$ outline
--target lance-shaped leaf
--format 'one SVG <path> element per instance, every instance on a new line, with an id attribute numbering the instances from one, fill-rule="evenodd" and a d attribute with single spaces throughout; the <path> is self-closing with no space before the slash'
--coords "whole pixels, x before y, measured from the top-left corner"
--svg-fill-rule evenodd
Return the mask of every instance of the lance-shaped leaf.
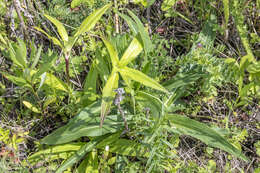
<path id="1" fill-rule="evenodd" d="M 22 47 L 24 46 L 21 46 L 21 49 L 20 46 L 16 45 L 13 46 L 10 42 L 9 44 L 9 53 L 10 57 L 14 64 L 15 64 L 23 68 L 26 68 L 27 64 L 26 63 L 26 46 L 25 49 L 25 56 L 23 53 L 23 49 Z"/>
<path id="2" fill-rule="evenodd" d="M 245 161 L 250 161 L 243 154 L 225 139 L 214 130 L 210 128 L 206 125 L 197 121 L 191 119 L 177 114 L 170 114 L 166 116 L 167 118 L 172 124 L 176 129 L 178 131 L 183 134 L 188 135 L 189 135 L 198 139 L 210 146 L 218 148 L 230 153 L 237 157 L 242 159 Z"/>
<path id="3" fill-rule="evenodd" d="M 79 150 L 68 159 L 60 166 L 56 172 L 57 173 L 61 173 L 65 170 L 70 167 L 77 162 L 82 159 L 83 156 L 87 153 L 93 150 L 96 144 L 97 144 L 105 137 L 99 137 L 97 138 L 96 138 L 86 144 L 79 149 L 81 150 Z"/>
<path id="4" fill-rule="evenodd" d="M 123 68 L 119 70 L 119 71 L 122 76 L 124 76 L 124 78 L 130 78 L 130 79 L 138 82 L 146 86 L 162 91 L 166 93 L 168 93 L 168 91 L 156 81 L 153 79 L 149 77 L 143 73 L 137 70 L 126 67 Z"/>
<path id="5" fill-rule="evenodd" d="M 102 93 L 103 93 L 102 97 L 101 110 L 101 117 L 100 126 L 102 127 L 104 120 L 105 117 L 108 113 L 110 109 L 115 93 L 113 90 L 113 89 L 117 88 L 118 84 L 118 78 L 119 80 L 118 72 L 114 71 L 112 71 L 112 73 L 107 81 L 107 82 L 104 88 L 103 89 Z"/>
<path id="6" fill-rule="evenodd" d="M 63 47 L 60 41 L 56 38 L 51 36 L 45 32 L 45 31 L 38 27 L 34 27 L 35 29 L 41 32 L 46 35 L 49 39 L 53 41 L 53 43 L 61 47 L 62 48 Z"/>
<path id="7" fill-rule="evenodd" d="M 75 34 L 74 37 L 77 37 L 82 34 L 91 30 L 102 16 L 111 6 L 111 2 L 110 4 L 108 4 L 92 13 L 92 14 L 85 19 L 81 25 L 78 30 Z"/>
<path id="8" fill-rule="evenodd" d="M 79 142 L 77 143 L 73 143 L 58 145 L 53 146 L 46 148 L 48 149 L 41 150 L 28 157 L 28 162 L 29 160 L 30 164 L 35 164 L 42 160 L 45 160 L 49 162 L 56 159 L 65 159 L 73 153 L 79 150 L 85 143 Z"/>
<path id="9" fill-rule="evenodd" d="M 39 48 L 35 57 L 33 63 L 30 68 L 33 69 L 34 69 L 39 61 L 42 49 L 43 46 L 41 45 Z"/>
<path id="10" fill-rule="evenodd" d="M 121 13 L 117 12 L 119 16 L 123 18 L 127 23 L 129 27 L 135 36 L 136 35 L 138 34 L 138 28 L 136 23 L 128 16 Z"/>
<path id="11" fill-rule="evenodd" d="M 68 35 L 66 30 L 61 22 L 60 22 L 56 19 L 52 17 L 45 14 L 44 16 L 53 23 L 56 27 L 58 31 L 58 32 L 62 39 L 64 43 L 68 41 Z"/>
<path id="12" fill-rule="evenodd" d="M 137 57 L 142 50 L 143 48 L 141 44 L 138 40 L 137 38 L 134 38 L 127 49 L 124 53 L 121 59 L 120 58 L 119 66 L 122 67 L 126 66 L 126 65 Z"/>
<path id="13" fill-rule="evenodd" d="M 19 39 L 18 40 L 19 45 L 14 46 L 16 47 L 16 58 L 26 69 L 27 65 L 27 51 L 25 42 Z"/>
<path id="14" fill-rule="evenodd" d="M 97 150 L 93 150 L 92 152 L 88 153 L 88 154 L 85 160 L 82 161 L 80 165 L 77 169 L 77 173 L 99 173 L 99 168 L 98 170 L 99 166 L 98 159 L 98 154 Z"/>
<path id="15" fill-rule="evenodd" d="M 151 51 L 153 47 L 153 46 L 148 33 L 146 28 L 145 28 L 140 20 L 132 11 L 128 10 L 127 10 L 129 14 L 135 21 L 137 25 L 138 30 L 140 34 L 144 47 L 145 54 L 146 53 L 147 53 Z"/>
<path id="16" fill-rule="evenodd" d="M 102 39 L 105 45 L 108 50 L 108 52 L 109 52 L 113 67 L 116 67 L 119 61 L 118 54 L 116 50 L 113 46 L 109 41 L 102 37 Z"/>
<path id="17" fill-rule="evenodd" d="M 3 76 L 12 82 L 19 86 L 31 88 L 31 86 L 25 79 L 21 77 L 17 77 L 6 73 L 0 72 Z"/>
<path id="18" fill-rule="evenodd" d="M 98 71 L 96 66 L 96 62 L 94 61 L 91 66 L 90 71 L 89 71 L 87 76 L 85 80 L 84 89 L 85 92 L 89 91 L 90 92 L 96 93 L 96 85 L 98 77 Z"/>

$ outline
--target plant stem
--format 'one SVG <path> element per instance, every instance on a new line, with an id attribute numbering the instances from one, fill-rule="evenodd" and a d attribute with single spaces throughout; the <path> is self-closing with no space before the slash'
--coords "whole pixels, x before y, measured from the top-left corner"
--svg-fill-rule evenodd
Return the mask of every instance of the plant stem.
<path id="1" fill-rule="evenodd" d="M 114 19 L 115 17 L 114 21 L 115 19 L 115 26 L 116 34 L 119 34 L 119 18 L 117 13 L 115 13 Z M 117 0 L 114 0 L 114 5 L 116 9 L 118 8 L 117 4 Z"/>
<path id="2" fill-rule="evenodd" d="M 69 71 L 69 54 L 67 53 L 65 53 L 65 57 L 66 69 L 66 77 L 67 83 L 69 86 L 70 82 Z"/>
<path id="3" fill-rule="evenodd" d="M 124 116 L 124 112 L 121 107 L 119 103 L 117 106 L 118 106 L 118 109 L 123 118 L 126 131 L 128 132 L 129 130 L 128 126 L 125 115 Z"/>
<path id="4" fill-rule="evenodd" d="M 23 35 L 25 40 L 29 38 L 28 37 L 27 29 L 24 22 L 20 9 L 21 8 L 20 3 L 20 1 L 18 0 L 14 0 L 13 3 L 19 19 L 21 23 L 21 27 L 24 35 Z"/>

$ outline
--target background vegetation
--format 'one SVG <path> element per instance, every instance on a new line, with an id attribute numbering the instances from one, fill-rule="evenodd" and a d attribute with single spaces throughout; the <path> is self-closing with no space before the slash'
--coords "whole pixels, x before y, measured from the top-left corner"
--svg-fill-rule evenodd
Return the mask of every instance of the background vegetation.
<path id="1" fill-rule="evenodd" d="M 198 0 L 194 1 L 180 0 L 50 0 L 45 1 L 23 0 L 0 0 L 0 160 L 0 172 L 103 172 L 225 172 L 260 172 L 260 54 L 260 0 Z"/>

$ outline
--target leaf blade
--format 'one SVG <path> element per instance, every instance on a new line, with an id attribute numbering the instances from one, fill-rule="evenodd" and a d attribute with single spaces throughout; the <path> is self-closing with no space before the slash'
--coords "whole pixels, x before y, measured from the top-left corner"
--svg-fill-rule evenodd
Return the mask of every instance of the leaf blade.
<path id="1" fill-rule="evenodd" d="M 135 21 L 137 25 L 138 29 L 139 33 L 140 31 L 141 38 L 143 42 L 144 46 L 144 50 L 146 54 L 147 53 L 151 51 L 153 47 L 153 45 L 151 41 L 148 33 L 146 29 L 143 25 L 139 18 L 131 11 L 129 10 L 127 10 L 129 14 Z"/>
<path id="2" fill-rule="evenodd" d="M 94 149 L 95 145 L 103 139 L 104 138 L 96 138 L 94 139 L 83 146 L 74 154 L 68 159 L 57 169 L 56 173 L 61 173 L 65 170 L 70 167 L 81 159 L 85 154 L 89 152 L 93 149 Z"/>
<path id="3" fill-rule="evenodd" d="M 38 27 L 34 27 L 34 29 L 39 30 L 37 31 L 41 32 L 45 35 L 50 39 L 52 40 L 54 44 L 60 46 L 62 48 L 63 47 L 60 41 L 56 38 L 51 36 L 43 30 L 42 29 Z"/>
<path id="4" fill-rule="evenodd" d="M 248 161 L 248 159 L 237 149 L 232 145 L 224 138 L 212 129 L 208 127 L 208 126 L 204 124 L 186 117 L 176 114 L 168 114 L 166 117 L 181 133 L 192 136 L 200 140 L 205 143 L 214 147 L 219 148 L 229 153 L 234 155 L 239 158 L 243 159 L 244 161 Z"/>
<path id="5" fill-rule="evenodd" d="M 141 44 L 138 40 L 137 38 L 134 38 L 131 42 L 127 49 L 124 53 L 122 57 L 119 62 L 119 66 L 122 67 L 126 66 L 128 64 L 136 58 L 141 52 L 143 48 Z"/>
<path id="6" fill-rule="evenodd" d="M 135 81 L 139 82 L 144 85 L 158 90 L 163 92 L 168 93 L 168 91 L 156 81 L 153 79 L 149 77 L 143 73 L 137 70 L 132 69 L 127 67 L 125 67 L 119 70 L 120 74 L 123 74 L 123 76 L 126 76 L 131 79 Z"/>
<path id="7" fill-rule="evenodd" d="M 61 22 L 60 22 L 56 19 L 50 16 L 45 14 L 44 16 L 53 23 L 56 27 L 58 31 L 58 32 L 62 39 L 64 43 L 67 42 L 68 42 L 68 35 L 66 30 Z"/>
<path id="8" fill-rule="evenodd" d="M 111 60 L 113 67 L 116 67 L 119 62 L 118 54 L 116 50 L 113 46 L 108 40 L 103 37 L 102 38 L 102 39 L 110 55 Z"/>
<path id="9" fill-rule="evenodd" d="M 75 34 L 74 37 L 77 37 L 85 32 L 87 32 L 91 30 L 102 16 L 111 6 L 111 3 L 108 4 L 101 8 L 95 11 L 83 21 L 78 30 Z"/>
<path id="10" fill-rule="evenodd" d="M 116 94 L 113 91 L 113 89 L 116 89 L 118 85 L 118 81 L 119 77 L 118 72 L 114 71 L 112 71 L 112 73 L 107 81 L 107 82 L 104 88 L 103 87 L 102 95 L 101 112 L 101 119 L 100 126 L 102 127 L 104 120 L 105 117 L 108 113 L 110 109 L 112 102 L 113 96 Z"/>

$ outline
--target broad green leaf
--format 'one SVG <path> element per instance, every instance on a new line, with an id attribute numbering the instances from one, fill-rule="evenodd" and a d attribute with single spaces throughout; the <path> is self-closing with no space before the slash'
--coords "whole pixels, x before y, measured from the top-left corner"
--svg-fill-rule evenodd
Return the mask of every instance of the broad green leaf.
<path id="1" fill-rule="evenodd" d="M 135 21 L 137 25 L 138 29 L 138 31 L 140 32 L 141 38 L 144 46 L 144 50 L 146 54 L 147 53 L 150 52 L 153 48 L 153 46 L 149 36 L 148 32 L 145 28 L 140 20 L 134 13 L 129 10 L 127 10 L 129 14 Z"/>
<path id="2" fill-rule="evenodd" d="M 136 23 L 128 16 L 118 12 L 118 15 L 124 19 L 127 23 L 129 27 L 135 36 L 136 35 L 138 34 L 138 28 Z"/>
<path id="3" fill-rule="evenodd" d="M 105 116 L 107 115 L 110 110 L 111 105 L 114 97 L 115 93 L 113 90 L 117 88 L 119 77 L 117 72 L 113 70 L 112 73 L 107 81 L 107 82 L 104 88 L 103 87 L 102 95 L 101 112 L 101 120 L 100 125 L 102 126 Z"/>
<path id="4" fill-rule="evenodd" d="M 67 92 L 69 92 L 70 91 L 68 87 L 64 82 L 57 78 L 53 75 L 49 73 L 47 73 L 46 76 L 45 83 L 43 83 L 54 89 L 61 90 Z"/>
<path id="5" fill-rule="evenodd" d="M 86 18 L 78 29 L 79 30 L 75 33 L 74 37 L 77 37 L 86 32 L 89 32 L 95 25 L 105 12 L 111 7 L 111 3 L 109 4 L 108 4 L 101 8 L 95 11 L 89 16 Z"/>
<path id="6" fill-rule="evenodd" d="M 42 150 L 39 151 L 28 157 L 28 161 L 32 164 L 37 163 L 37 162 L 42 160 L 45 159 L 49 161 L 50 161 L 57 158 L 56 157 L 60 155 L 60 157 L 62 153 L 66 153 L 70 154 L 80 149 L 80 148 L 85 144 L 80 142 L 78 143 L 74 143 L 58 145 L 49 147 L 49 148 Z"/>
<path id="7" fill-rule="evenodd" d="M 70 167 L 74 164 L 76 163 L 83 158 L 85 154 L 93 150 L 96 144 L 100 142 L 104 137 L 99 137 L 97 138 L 96 138 L 92 140 L 80 148 L 80 150 L 79 150 L 68 159 L 60 166 L 56 172 L 57 173 L 61 173 L 65 170 Z"/>
<path id="8" fill-rule="evenodd" d="M 54 131 L 54 132 L 42 139 L 42 143 L 51 145 L 56 144 L 60 144 L 69 142 L 75 140 L 79 139 L 81 137 L 86 136 L 90 137 L 101 136 L 105 134 L 112 133 L 114 133 L 124 127 L 124 122 L 122 118 L 117 116 L 118 115 L 110 115 L 104 120 L 102 128 L 100 128 L 100 117 L 95 116 L 93 115 L 89 115 L 89 113 L 83 111 L 79 114 L 87 116 L 80 119 L 81 118 L 75 118 L 72 120 L 66 125 Z"/>
<path id="9" fill-rule="evenodd" d="M 43 46 L 41 45 L 37 52 L 36 57 L 35 55 L 33 63 L 30 68 L 33 69 L 35 68 L 40 58 L 41 53 L 42 49 Z"/>
<path id="10" fill-rule="evenodd" d="M 130 79 L 138 82 L 146 86 L 162 91 L 166 93 L 168 93 L 168 91 L 156 81 L 153 79 L 149 77 L 143 73 L 139 71 L 126 67 L 123 68 L 119 70 L 120 74 L 121 74 L 126 77 L 130 78 Z"/>
<path id="11" fill-rule="evenodd" d="M 224 138 L 215 131 L 204 124 L 194 120 L 187 117 L 176 114 L 170 114 L 166 116 L 167 118 L 171 123 L 171 125 L 183 134 L 191 136 L 196 138 L 200 140 L 210 146 L 218 148 L 230 153 L 237 157 L 242 159 L 245 161 L 250 161 L 242 153 L 231 144 Z"/>
<path id="12" fill-rule="evenodd" d="M 60 41 L 56 38 L 51 36 L 45 32 L 45 31 L 38 27 L 34 27 L 35 29 L 41 32 L 46 35 L 49 39 L 53 41 L 54 44 L 60 46 L 62 49 L 63 47 L 63 46 Z"/>
<path id="13" fill-rule="evenodd" d="M 117 66 L 119 61 L 118 54 L 116 50 L 110 42 L 103 37 L 102 38 L 102 39 L 105 45 L 109 52 L 111 60 L 113 67 L 116 67 Z"/>
<path id="14" fill-rule="evenodd" d="M 108 133 L 113 133 L 123 128 L 124 126 L 123 120 L 119 115 L 119 117 L 115 115 L 109 116 L 105 120 L 102 128 L 100 128 L 100 116 L 99 118 L 100 110 L 100 102 L 98 102 L 84 109 L 76 116 L 70 120 L 68 124 L 59 128 L 53 132 L 49 135 L 42 139 L 41 143 L 51 145 L 66 143 L 77 139 L 84 136 L 92 137 L 104 135 Z"/>
<path id="15" fill-rule="evenodd" d="M 128 64 L 138 56 L 141 52 L 143 48 L 141 44 L 138 40 L 137 38 L 134 38 L 127 49 L 124 53 L 122 57 L 119 62 L 119 66 L 122 67 L 126 66 Z"/>
<path id="16" fill-rule="evenodd" d="M 25 101 L 23 101 L 23 103 L 27 108 L 36 113 L 40 113 L 39 109 L 34 105 L 32 103 Z"/>
<path id="17" fill-rule="evenodd" d="M 62 39 L 64 43 L 67 42 L 68 42 L 68 35 L 66 30 L 61 22 L 60 22 L 56 19 L 50 16 L 45 14 L 44 16 L 53 23 L 56 27 L 58 31 L 58 32 Z"/>

